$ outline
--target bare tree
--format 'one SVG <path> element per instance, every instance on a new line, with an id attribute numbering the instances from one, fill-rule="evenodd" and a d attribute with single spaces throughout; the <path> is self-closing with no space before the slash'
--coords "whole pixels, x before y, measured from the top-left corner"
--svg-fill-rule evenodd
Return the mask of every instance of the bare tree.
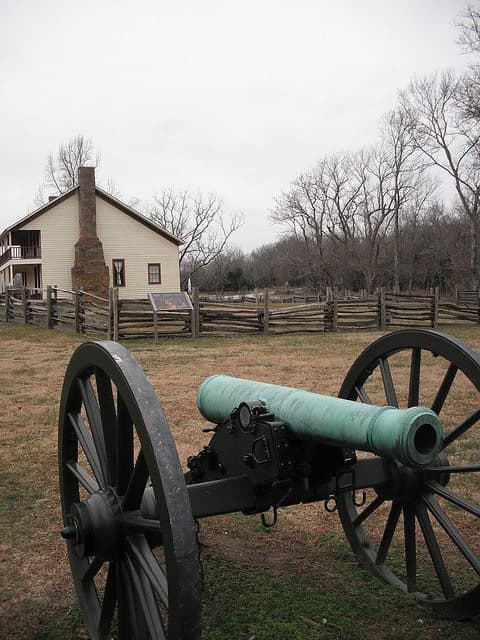
<path id="1" fill-rule="evenodd" d="M 459 107 L 466 117 L 480 121 L 480 61 L 479 57 L 480 53 L 480 5 L 476 4 L 469 4 L 466 8 L 464 13 L 457 19 L 456 24 L 459 31 L 458 43 L 460 44 L 464 53 L 473 55 L 473 59 L 469 66 L 468 72 L 463 75 L 458 97 Z"/>
<path id="2" fill-rule="evenodd" d="M 323 258 L 323 251 L 325 227 L 325 218 L 327 211 L 324 193 L 325 186 L 321 176 L 326 169 L 326 162 L 318 164 L 313 171 L 304 173 L 294 180 L 289 191 L 283 193 L 276 201 L 276 206 L 269 216 L 272 221 L 281 225 L 288 233 L 292 233 L 300 241 L 304 244 L 306 250 L 302 252 L 302 256 L 305 260 L 305 280 L 309 274 L 313 285 L 319 285 L 329 273 Z"/>
<path id="3" fill-rule="evenodd" d="M 44 171 L 44 179 L 35 196 L 34 201 L 37 206 L 41 206 L 50 195 L 60 195 L 75 185 L 77 178 L 77 171 L 78 167 L 88 165 L 93 166 L 97 166 L 100 160 L 99 154 L 95 153 L 92 140 L 80 134 L 79 134 L 66 142 L 62 143 L 55 154 L 49 154 L 47 158 L 47 164 Z"/>
<path id="4" fill-rule="evenodd" d="M 305 277 L 309 274 L 312 285 L 319 286 L 326 282 L 331 285 L 339 284 L 338 279 L 343 270 L 339 268 L 341 259 L 338 253 L 326 252 L 332 235 L 338 237 L 337 230 L 342 236 L 344 244 L 347 244 L 354 229 L 350 223 L 354 218 L 357 205 L 357 198 L 360 187 L 352 182 L 351 156 L 347 154 L 336 154 L 319 161 L 311 171 L 301 174 L 292 184 L 289 191 L 283 193 L 276 201 L 276 205 L 270 215 L 272 221 L 281 225 L 288 233 L 292 233 L 306 247 L 303 253 Z"/>
<path id="5" fill-rule="evenodd" d="M 466 53 L 480 53 L 480 5 L 472 3 L 473 4 L 468 4 L 464 12 L 455 22 L 459 32 L 458 42 Z"/>
<path id="6" fill-rule="evenodd" d="M 251 288 L 252 282 L 249 273 L 247 273 L 246 268 L 247 263 L 245 254 L 239 247 L 229 246 L 205 267 L 196 273 L 196 284 L 203 290 L 222 292 L 227 291 L 236 291 Z"/>
<path id="7" fill-rule="evenodd" d="M 402 108 L 411 122 L 413 135 L 416 144 L 426 157 L 431 165 L 440 169 L 451 177 L 461 206 L 471 225 L 470 263 L 472 286 L 477 286 L 479 281 L 480 189 L 480 121 L 473 119 L 460 108 L 458 98 L 462 89 L 462 79 L 457 77 L 451 71 L 439 75 L 435 74 L 412 82 L 407 91 L 401 92 L 400 97 Z"/>
<path id="8" fill-rule="evenodd" d="M 386 237 L 393 219 L 395 198 L 392 167 L 384 148 L 381 146 L 367 150 L 362 150 L 351 156 L 350 193 L 354 194 L 354 206 L 350 207 L 347 215 L 338 209 L 335 217 L 331 217 L 328 228 L 330 233 L 347 251 L 351 262 L 363 275 L 366 288 L 372 293 L 377 283 L 380 262 Z"/>
<path id="9" fill-rule="evenodd" d="M 393 287 L 395 292 L 400 290 L 400 231 L 402 218 L 418 198 L 422 194 L 427 190 L 428 195 L 432 194 L 433 182 L 426 177 L 426 163 L 415 142 L 410 119 L 404 111 L 398 109 L 389 112 L 384 116 L 380 136 L 382 146 L 391 169 L 388 190 L 392 193 L 393 221 Z"/>
<path id="10" fill-rule="evenodd" d="M 243 225 L 243 215 L 238 213 L 227 214 L 224 207 L 223 201 L 213 194 L 205 195 L 198 193 L 192 193 L 185 189 L 177 191 L 169 188 L 154 196 L 154 203 L 148 207 L 148 213 L 153 220 L 175 235 L 183 239 L 185 244 L 181 247 L 179 256 L 182 272 L 185 278 L 194 276 L 202 268 L 208 265 L 222 252 L 233 233 Z"/>
<path id="11" fill-rule="evenodd" d="M 419 230 L 424 226 L 425 222 L 433 212 L 440 209 L 442 205 L 432 200 L 436 189 L 436 183 L 428 173 L 422 173 L 417 181 L 416 186 L 402 212 L 399 237 L 401 245 L 403 248 L 401 256 L 403 264 L 403 268 L 405 285 L 410 293 L 413 289 L 418 266 L 417 261 L 418 259 L 417 250 Z"/>

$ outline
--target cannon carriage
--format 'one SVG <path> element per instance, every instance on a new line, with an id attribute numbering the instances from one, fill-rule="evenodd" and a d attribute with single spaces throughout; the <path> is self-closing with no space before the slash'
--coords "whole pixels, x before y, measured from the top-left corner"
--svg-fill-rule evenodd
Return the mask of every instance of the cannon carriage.
<path id="1" fill-rule="evenodd" d="M 197 405 L 208 424 L 209 442 L 187 460 L 188 471 L 183 473 L 165 415 L 144 372 L 124 347 L 112 342 L 84 343 L 75 351 L 66 373 L 60 407 L 59 436 L 59 469 L 65 539 L 79 602 L 90 638 L 160 638 L 192 640 L 201 638 L 202 581 L 197 532 L 198 519 L 228 513 L 260 514 L 265 527 L 275 525 L 280 508 L 324 501 L 329 510 L 338 512 L 346 536 L 359 561 L 385 581 L 450 618 L 469 618 L 480 612 L 478 521 L 480 509 L 470 495 L 480 469 L 470 437 L 480 419 L 478 396 L 468 408 L 459 397 L 453 425 L 443 425 L 442 413 L 455 379 L 461 376 L 477 394 L 480 389 L 480 357 L 458 340 L 436 332 L 412 329 L 389 334 L 372 343 L 353 363 L 336 398 L 281 386 L 219 375 L 208 378 L 198 390 Z M 429 406 L 422 407 L 422 363 L 433 356 L 446 364 Z M 408 387 L 402 408 L 391 365 L 399 353 L 408 376 Z M 374 403 L 369 386 L 377 374 L 384 400 Z M 444 551 L 447 538 L 470 572 Z M 372 525 L 381 532 L 376 538 L 371 535 Z M 462 442 L 468 445 L 468 454 L 462 455 Z"/>

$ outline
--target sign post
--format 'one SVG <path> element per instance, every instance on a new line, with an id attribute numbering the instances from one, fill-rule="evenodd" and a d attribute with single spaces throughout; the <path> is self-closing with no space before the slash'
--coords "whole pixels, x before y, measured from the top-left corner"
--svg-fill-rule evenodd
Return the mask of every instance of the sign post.
<path id="1" fill-rule="evenodd" d="M 173 311 L 190 311 L 192 328 L 192 334 L 194 333 L 193 324 L 193 307 L 187 292 L 167 292 L 165 293 L 149 293 L 148 295 L 150 303 L 152 307 L 153 313 L 154 341 L 158 343 L 159 325 L 158 313 L 162 311 L 166 312 Z"/>

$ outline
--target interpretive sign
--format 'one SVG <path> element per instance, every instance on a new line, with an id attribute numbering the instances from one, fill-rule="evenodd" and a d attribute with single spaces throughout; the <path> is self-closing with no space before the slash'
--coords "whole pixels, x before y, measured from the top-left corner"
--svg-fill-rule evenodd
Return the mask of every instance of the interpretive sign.
<path id="1" fill-rule="evenodd" d="M 163 293 L 149 293 L 148 296 L 153 309 L 155 312 L 164 311 L 171 311 L 192 310 L 193 307 L 187 292 L 167 292 Z"/>

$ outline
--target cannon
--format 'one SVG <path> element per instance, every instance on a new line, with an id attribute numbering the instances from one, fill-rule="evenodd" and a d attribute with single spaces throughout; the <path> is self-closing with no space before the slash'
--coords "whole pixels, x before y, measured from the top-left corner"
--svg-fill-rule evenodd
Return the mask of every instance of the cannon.
<path id="1" fill-rule="evenodd" d="M 72 357 L 65 375 L 59 411 L 59 469 L 63 527 L 74 584 L 87 631 L 91 638 L 194 640 L 201 638 L 202 575 L 197 534 L 198 519 L 234 512 L 260 516 L 265 527 L 275 526 L 281 508 L 324 502 L 328 512 L 337 511 L 346 536 L 358 560 L 382 580 L 437 611 L 443 618 L 466 619 L 480 612 L 480 552 L 478 490 L 480 357 L 459 340 L 434 331 L 409 329 L 382 336 L 359 355 L 348 372 L 336 398 L 297 389 L 221 375 L 210 376 L 197 391 L 197 406 L 208 425 L 209 443 L 187 460 L 187 471 L 183 472 L 166 418 L 153 389 L 138 363 L 123 346 L 110 341 L 82 343 Z M 432 380 L 432 372 L 439 372 L 439 382 Z"/>

